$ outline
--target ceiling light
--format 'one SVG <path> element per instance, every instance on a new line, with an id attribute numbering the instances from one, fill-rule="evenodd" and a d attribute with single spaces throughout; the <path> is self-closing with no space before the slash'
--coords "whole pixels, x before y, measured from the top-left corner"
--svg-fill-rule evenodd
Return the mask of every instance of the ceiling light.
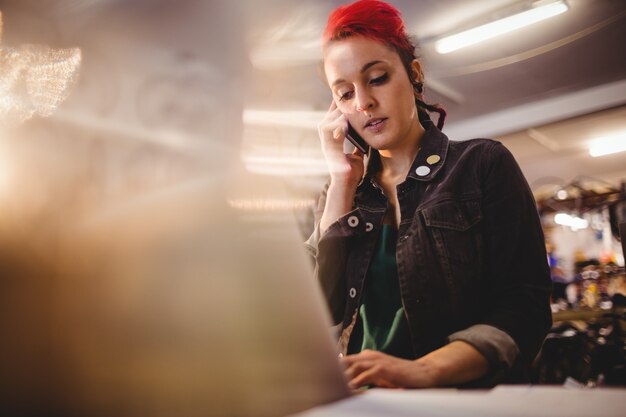
<path id="1" fill-rule="evenodd" d="M 563 0 L 546 3 L 545 1 L 533 3 L 532 8 L 528 10 L 458 33 L 443 38 L 436 42 L 435 48 L 439 53 L 444 54 L 484 41 L 515 30 L 560 14 L 568 10 L 567 4 Z"/>
<path id="2" fill-rule="evenodd" d="M 291 199 L 265 198 L 262 198 L 251 199 L 236 199 L 227 201 L 232 208 L 241 210 L 254 211 L 286 211 L 310 209 L 314 206 L 316 202 L 315 199 Z"/>
<path id="3" fill-rule="evenodd" d="M 296 12 L 290 15 L 284 20 L 276 25 L 268 28 L 261 33 L 256 34 L 251 40 L 249 57 L 252 64 L 255 68 L 263 70 L 276 70 L 291 66 L 309 65 L 321 61 L 321 52 L 319 36 L 322 30 L 321 24 L 323 20 L 320 15 L 321 9 L 317 8 L 301 8 Z"/>
<path id="4" fill-rule="evenodd" d="M 622 133 L 612 136 L 597 139 L 592 141 L 589 148 L 589 154 L 593 157 L 603 156 L 615 153 L 620 152 L 626 151 L 626 132 L 622 132 Z"/>
<path id="5" fill-rule="evenodd" d="M 587 220 L 581 218 L 574 215 L 570 215 L 565 213 L 557 213 L 554 217 L 554 222 L 557 224 L 570 227 L 574 231 L 575 231 L 587 228 L 589 224 Z"/>

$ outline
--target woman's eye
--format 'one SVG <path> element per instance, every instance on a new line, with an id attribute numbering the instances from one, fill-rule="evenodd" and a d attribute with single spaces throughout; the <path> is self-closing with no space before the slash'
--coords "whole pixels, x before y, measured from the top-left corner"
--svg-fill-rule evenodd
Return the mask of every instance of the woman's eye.
<path id="1" fill-rule="evenodd" d="M 340 95 L 340 101 L 342 101 L 349 100 L 352 96 L 353 92 L 351 91 L 349 91 L 345 93 Z"/>
<path id="2" fill-rule="evenodd" d="M 382 84 L 387 81 L 388 77 L 388 74 L 386 73 L 381 76 L 375 78 L 371 80 L 370 81 L 371 84 L 377 85 Z"/>

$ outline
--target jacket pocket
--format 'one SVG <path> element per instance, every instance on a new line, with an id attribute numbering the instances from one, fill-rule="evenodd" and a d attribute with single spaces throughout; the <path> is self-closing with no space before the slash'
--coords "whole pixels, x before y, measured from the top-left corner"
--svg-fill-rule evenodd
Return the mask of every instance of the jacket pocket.
<path id="1" fill-rule="evenodd" d="M 450 311 L 471 314 L 471 306 L 477 300 L 482 266 L 482 234 L 480 224 L 482 217 L 480 200 L 477 198 L 464 200 L 447 200 L 422 209 L 422 215 L 428 240 L 432 248 L 433 262 L 438 265 L 447 288 L 448 298 L 448 307 Z"/>
<path id="2" fill-rule="evenodd" d="M 439 256 L 465 263 L 479 262 L 480 254 L 481 237 L 478 225 L 482 219 L 480 203 L 478 199 L 470 200 L 448 200 L 423 209 L 422 214 L 428 232 L 434 245 L 435 253 Z"/>

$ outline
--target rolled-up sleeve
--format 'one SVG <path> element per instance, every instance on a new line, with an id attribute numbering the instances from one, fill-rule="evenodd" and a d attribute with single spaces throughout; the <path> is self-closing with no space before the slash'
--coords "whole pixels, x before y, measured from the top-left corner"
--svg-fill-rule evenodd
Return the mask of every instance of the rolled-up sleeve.
<path id="1" fill-rule="evenodd" d="M 471 345 L 475 348 L 486 358 L 489 363 L 491 370 L 507 369 L 512 368 L 519 355 L 519 349 L 517 345 L 510 335 L 503 331 L 492 326 L 483 324 L 478 324 L 452 334 L 448 338 L 448 342 L 459 341 L 463 341 Z"/>

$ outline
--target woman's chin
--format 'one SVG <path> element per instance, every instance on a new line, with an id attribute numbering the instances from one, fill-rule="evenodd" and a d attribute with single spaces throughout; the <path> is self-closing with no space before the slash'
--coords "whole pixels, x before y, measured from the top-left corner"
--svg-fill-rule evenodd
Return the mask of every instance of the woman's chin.
<path id="1" fill-rule="evenodd" d="M 369 142 L 371 147 L 376 150 L 381 151 L 383 151 L 388 150 L 393 148 L 393 142 L 387 141 L 373 141 Z"/>

